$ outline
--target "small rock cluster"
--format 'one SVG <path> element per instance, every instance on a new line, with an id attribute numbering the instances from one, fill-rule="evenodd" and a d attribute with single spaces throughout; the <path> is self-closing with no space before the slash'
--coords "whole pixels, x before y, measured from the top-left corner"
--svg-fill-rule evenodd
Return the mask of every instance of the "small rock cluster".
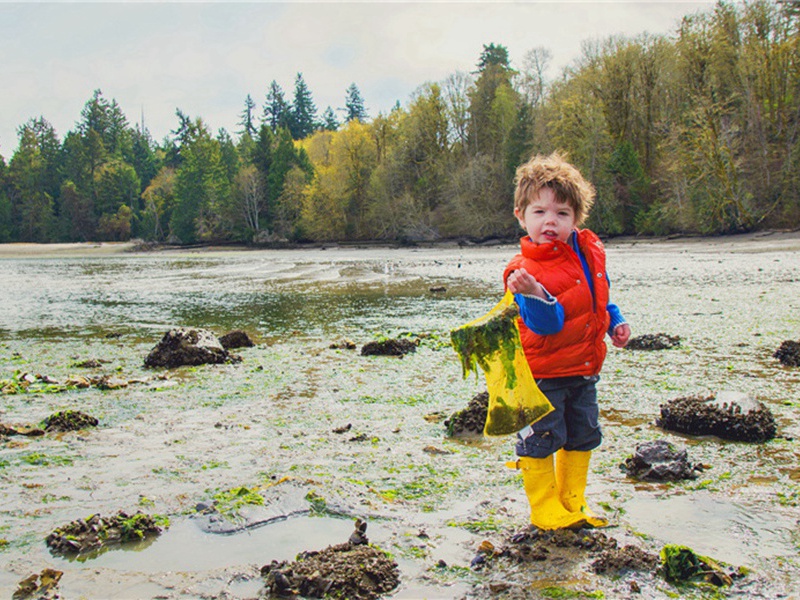
<path id="1" fill-rule="evenodd" d="M 172 368 L 185 365 L 194 366 L 204 364 L 215 364 L 235 362 L 239 362 L 241 358 L 228 352 L 217 337 L 209 331 L 203 329 L 183 328 L 169 330 L 147 356 L 144 363 L 146 367 L 155 368 L 159 367 Z"/>
<path id="2" fill-rule="evenodd" d="M 365 532 L 367 524 L 363 521 L 357 520 L 355 530 L 348 541 L 342 544 L 330 546 L 321 551 L 301 552 L 295 561 L 274 561 L 262 567 L 261 574 L 266 580 L 265 588 L 268 593 L 280 596 L 301 596 L 307 598 L 347 598 L 353 600 L 374 600 L 396 588 L 399 584 L 398 564 L 382 551 L 369 544 Z"/>
<path id="3" fill-rule="evenodd" d="M 47 536 L 46 543 L 52 553 L 66 555 L 83 554 L 104 547 L 129 541 L 139 541 L 149 537 L 160 535 L 162 529 L 156 522 L 155 518 L 140 512 L 130 515 L 120 511 L 117 515 L 105 518 L 95 514 L 85 519 L 79 519 L 56 529 Z"/>
<path id="4" fill-rule="evenodd" d="M 800 366 L 800 342 L 791 340 L 787 340 L 782 342 L 779 348 L 774 352 L 773 357 L 778 359 L 783 365 L 791 367 L 796 367 Z"/>
<path id="5" fill-rule="evenodd" d="M 44 422 L 44 427 L 46 432 L 57 432 L 76 431 L 90 427 L 96 427 L 98 424 L 98 419 L 81 411 L 69 410 L 65 410 L 53 414 L 46 418 Z"/>
<path id="6" fill-rule="evenodd" d="M 369 342 L 363 345 L 361 351 L 361 355 L 377 355 L 400 356 L 416 351 L 418 343 L 409 339 L 399 338 L 397 339 L 389 339 L 381 341 L 375 341 Z"/>
<path id="7" fill-rule="evenodd" d="M 763 403 L 755 401 L 743 394 L 724 392 L 714 395 L 705 396 L 696 395 L 678 398 L 660 406 L 660 417 L 656 419 L 656 425 L 668 430 L 695 435 L 714 435 L 727 440 L 751 442 L 764 442 L 776 437 L 777 426 L 773 415 Z"/>
<path id="8" fill-rule="evenodd" d="M 656 440 L 639 444 L 636 448 L 634 455 L 626 459 L 623 468 L 630 477 L 645 481 L 677 481 L 687 479 L 696 479 L 699 471 L 703 470 L 702 464 L 693 464 L 689 462 L 686 449 L 678 449 L 670 443 L 664 440 Z"/>
<path id="9" fill-rule="evenodd" d="M 654 351 L 674 348 L 680 345 L 681 339 L 679 336 L 671 336 L 664 333 L 658 333 L 656 334 L 646 334 L 630 339 L 625 348 L 629 350 L 643 350 Z"/>

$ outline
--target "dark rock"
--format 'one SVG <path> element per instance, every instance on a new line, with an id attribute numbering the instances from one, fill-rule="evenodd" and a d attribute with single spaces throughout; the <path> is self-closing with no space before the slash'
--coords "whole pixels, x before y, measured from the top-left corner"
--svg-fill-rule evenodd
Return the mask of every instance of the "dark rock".
<path id="1" fill-rule="evenodd" d="M 236 361 L 236 357 L 228 353 L 217 338 L 211 332 L 202 329 L 176 328 L 167 332 L 157 346 L 153 348 L 145 360 L 145 367 L 160 367 L 173 368 L 185 365 L 216 364 Z"/>
<path id="2" fill-rule="evenodd" d="M 368 545 L 359 539 L 357 545 L 349 542 L 328 547 L 321 551 L 301 552 L 294 562 L 274 561 L 262 567 L 261 574 L 266 580 L 265 592 L 280 596 L 301 596 L 305 598 L 321 598 L 325 597 L 346 598 L 353 600 L 375 600 L 399 586 L 399 573 L 397 563 L 385 553 L 372 545 Z M 355 535 L 363 536 L 363 531 L 359 531 L 360 524 L 367 525 L 362 521 L 357 521 Z"/>
<path id="3" fill-rule="evenodd" d="M 646 350 L 651 351 L 669 349 L 679 346 L 681 341 L 680 336 L 671 336 L 664 333 L 658 333 L 656 334 L 646 334 L 630 339 L 625 348 L 629 350 Z"/>
<path id="4" fill-rule="evenodd" d="M 387 340 L 369 342 L 362 347 L 361 351 L 361 355 L 377 355 L 400 356 L 416 351 L 418 343 L 407 339 L 389 339 Z"/>
<path id="5" fill-rule="evenodd" d="M 473 397 L 466 408 L 460 411 L 453 413 L 451 417 L 443 422 L 448 436 L 453 437 L 463 437 L 482 436 L 487 418 L 489 400 L 489 396 L 488 392 L 481 392 Z"/>
<path id="6" fill-rule="evenodd" d="M 775 419 L 770 411 L 763 403 L 755 401 L 747 395 L 735 392 L 722 392 L 705 397 L 697 395 L 674 399 L 660 407 L 661 415 L 656 420 L 656 425 L 665 429 L 693 435 L 715 435 L 721 438 L 735 441 L 762 442 L 775 438 L 777 429 Z"/>
<path id="7" fill-rule="evenodd" d="M 66 410 L 52 414 L 44 420 L 45 431 L 50 432 L 58 432 L 75 431 L 98 426 L 98 419 L 80 411 Z"/>
<path id="8" fill-rule="evenodd" d="M 781 346 L 777 349 L 773 355 L 773 357 L 778 359 L 784 366 L 796 367 L 800 366 L 800 342 L 789 340 L 787 340 L 782 342 Z"/>
<path id="9" fill-rule="evenodd" d="M 220 337 L 219 341 L 223 348 L 227 350 L 245 347 L 254 347 L 255 345 L 247 333 L 241 330 L 234 330 Z"/>
<path id="10" fill-rule="evenodd" d="M 697 478 L 697 471 L 702 471 L 702 464 L 693 465 L 689 463 L 686 449 L 678 449 L 670 443 L 664 440 L 656 440 L 637 445 L 634 456 L 626 459 L 623 467 L 629 476 L 642 480 L 651 481 L 674 481 Z"/>

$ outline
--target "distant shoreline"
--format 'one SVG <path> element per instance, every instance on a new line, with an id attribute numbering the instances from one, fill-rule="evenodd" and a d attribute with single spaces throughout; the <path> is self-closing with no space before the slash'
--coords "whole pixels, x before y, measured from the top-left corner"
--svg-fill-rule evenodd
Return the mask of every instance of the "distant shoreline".
<path id="1" fill-rule="evenodd" d="M 479 243 L 462 240 L 446 240 L 434 242 L 422 242 L 416 245 L 402 245 L 385 242 L 337 242 L 279 246 L 259 246 L 242 244 L 177 246 L 144 244 L 138 240 L 122 242 L 88 242 L 66 243 L 10 243 L 0 244 L 0 259 L 51 258 L 100 257 L 130 254 L 142 254 L 168 252 L 178 253 L 187 252 L 210 252 L 341 248 L 345 249 L 394 248 L 428 248 L 462 246 L 468 248 L 486 248 L 515 244 L 515 240 L 496 239 Z M 753 243 L 759 246 L 778 246 L 790 250 L 800 250 L 800 230 L 786 231 L 767 231 L 721 236 L 676 235 L 661 237 L 646 237 L 624 236 L 605 239 L 606 245 L 611 248 L 638 245 L 705 245 L 713 247 Z"/>

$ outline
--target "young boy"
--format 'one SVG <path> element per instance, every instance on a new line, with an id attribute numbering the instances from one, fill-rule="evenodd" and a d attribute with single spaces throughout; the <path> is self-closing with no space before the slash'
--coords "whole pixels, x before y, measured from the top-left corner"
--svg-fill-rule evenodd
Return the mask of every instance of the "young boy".
<path id="1" fill-rule="evenodd" d="M 615 347 L 625 347 L 632 332 L 617 306 L 609 302 L 609 282 L 606 270 L 604 245 L 593 231 L 577 228 L 586 218 L 594 200 L 595 191 L 578 170 L 556 152 L 548 156 L 538 155 L 517 169 L 514 214 L 528 235 L 521 239 L 521 252 L 510 261 L 504 273 L 505 286 L 512 292 L 519 307 L 521 340 L 533 377 L 556 410 L 518 433 L 516 446 L 517 462 L 511 464 L 522 470 L 524 486 L 531 508 L 531 524 L 543 530 L 607 525 L 607 520 L 596 515 L 588 508 L 584 495 L 591 451 L 599 446 L 602 439 L 595 386 L 606 354 L 605 336 L 608 332 Z"/>

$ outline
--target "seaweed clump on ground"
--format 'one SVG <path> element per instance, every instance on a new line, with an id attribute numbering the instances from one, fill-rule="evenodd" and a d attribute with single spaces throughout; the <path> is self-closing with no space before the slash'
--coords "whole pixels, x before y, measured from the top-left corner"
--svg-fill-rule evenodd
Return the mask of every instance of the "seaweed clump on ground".
<path id="1" fill-rule="evenodd" d="M 697 479 L 697 472 L 703 470 L 703 464 L 690 464 L 686 448 L 679 449 L 665 440 L 656 440 L 638 444 L 633 455 L 627 458 L 622 466 L 630 477 L 645 481 L 677 481 L 685 479 Z"/>
<path id="2" fill-rule="evenodd" d="M 279 596 L 300 596 L 310 598 L 336 597 L 354 600 L 374 600 L 396 588 L 399 584 L 399 573 L 397 563 L 381 550 L 368 544 L 365 522 L 357 520 L 355 530 L 348 541 L 342 544 L 330 546 L 321 551 L 301 552 L 295 561 L 274 561 L 262 567 L 261 574 L 266 580 L 265 589 L 268 594 Z"/>
<path id="3" fill-rule="evenodd" d="M 54 600 L 61 597 L 58 590 L 58 584 L 64 572 L 49 568 L 45 568 L 39 573 L 35 573 L 27 577 L 20 582 L 17 589 L 12 596 L 12 600 Z"/>
<path id="4" fill-rule="evenodd" d="M 625 348 L 629 350 L 643 350 L 652 351 L 670 349 L 679 346 L 682 339 L 678 336 L 671 336 L 664 333 L 658 333 L 656 334 L 646 334 L 630 339 Z"/>
<path id="5" fill-rule="evenodd" d="M 778 359 L 784 366 L 796 367 L 800 366 L 800 342 L 791 340 L 787 340 L 782 342 L 779 348 L 774 352 L 773 357 Z"/>
<path id="6" fill-rule="evenodd" d="M 719 587 L 732 585 L 734 579 L 744 576 L 738 570 L 730 569 L 727 573 L 722 565 L 710 558 L 696 554 L 693 550 L 685 546 L 670 544 L 663 547 L 660 554 L 661 562 L 661 573 L 667 581 L 674 583 L 709 583 Z"/>
<path id="7" fill-rule="evenodd" d="M 742 394 L 729 393 L 707 396 L 695 395 L 673 399 L 660 407 L 660 417 L 656 419 L 656 425 L 668 430 L 695 435 L 715 435 L 721 438 L 735 441 L 756 442 L 764 442 L 772 439 L 776 436 L 777 426 L 773 415 L 763 403 L 757 402 Z"/>
<path id="8" fill-rule="evenodd" d="M 459 437 L 482 436 L 487 417 L 489 401 L 489 393 L 485 391 L 474 396 L 470 401 L 467 407 L 452 414 L 444 423 L 447 435 L 451 437 Z"/>
<path id="9" fill-rule="evenodd" d="M 56 412 L 48 417 L 43 421 L 45 432 L 57 432 L 76 431 L 90 427 L 96 427 L 98 424 L 98 419 L 80 411 L 70 410 Z"/>
<path id="10" fill-rule="evenodd" d="M 379 341 L 375 341 L 369 342 L 363 345 L 361 351 L 362 356 L 372 355 L 403 356 L 406 354 L 416 351 L 418 343 L 412 340 L 399 338 L 401 339 L 390 339 Z"/>
<path id="11" fill-rule="evenodd" d="M 85 519 L 79 519 L 56 529 L 47 536 L 46 543 L 52 553 L 65 555 L 84 554 L 105 547 L 126 542 L 139 541 L 160 535 L 163 526 L 168 526 L 165 517 L 153 516 L 138 512 L 130 516 L 121 510 L 117 515 L 105 518 L 95 514 Z"/>

